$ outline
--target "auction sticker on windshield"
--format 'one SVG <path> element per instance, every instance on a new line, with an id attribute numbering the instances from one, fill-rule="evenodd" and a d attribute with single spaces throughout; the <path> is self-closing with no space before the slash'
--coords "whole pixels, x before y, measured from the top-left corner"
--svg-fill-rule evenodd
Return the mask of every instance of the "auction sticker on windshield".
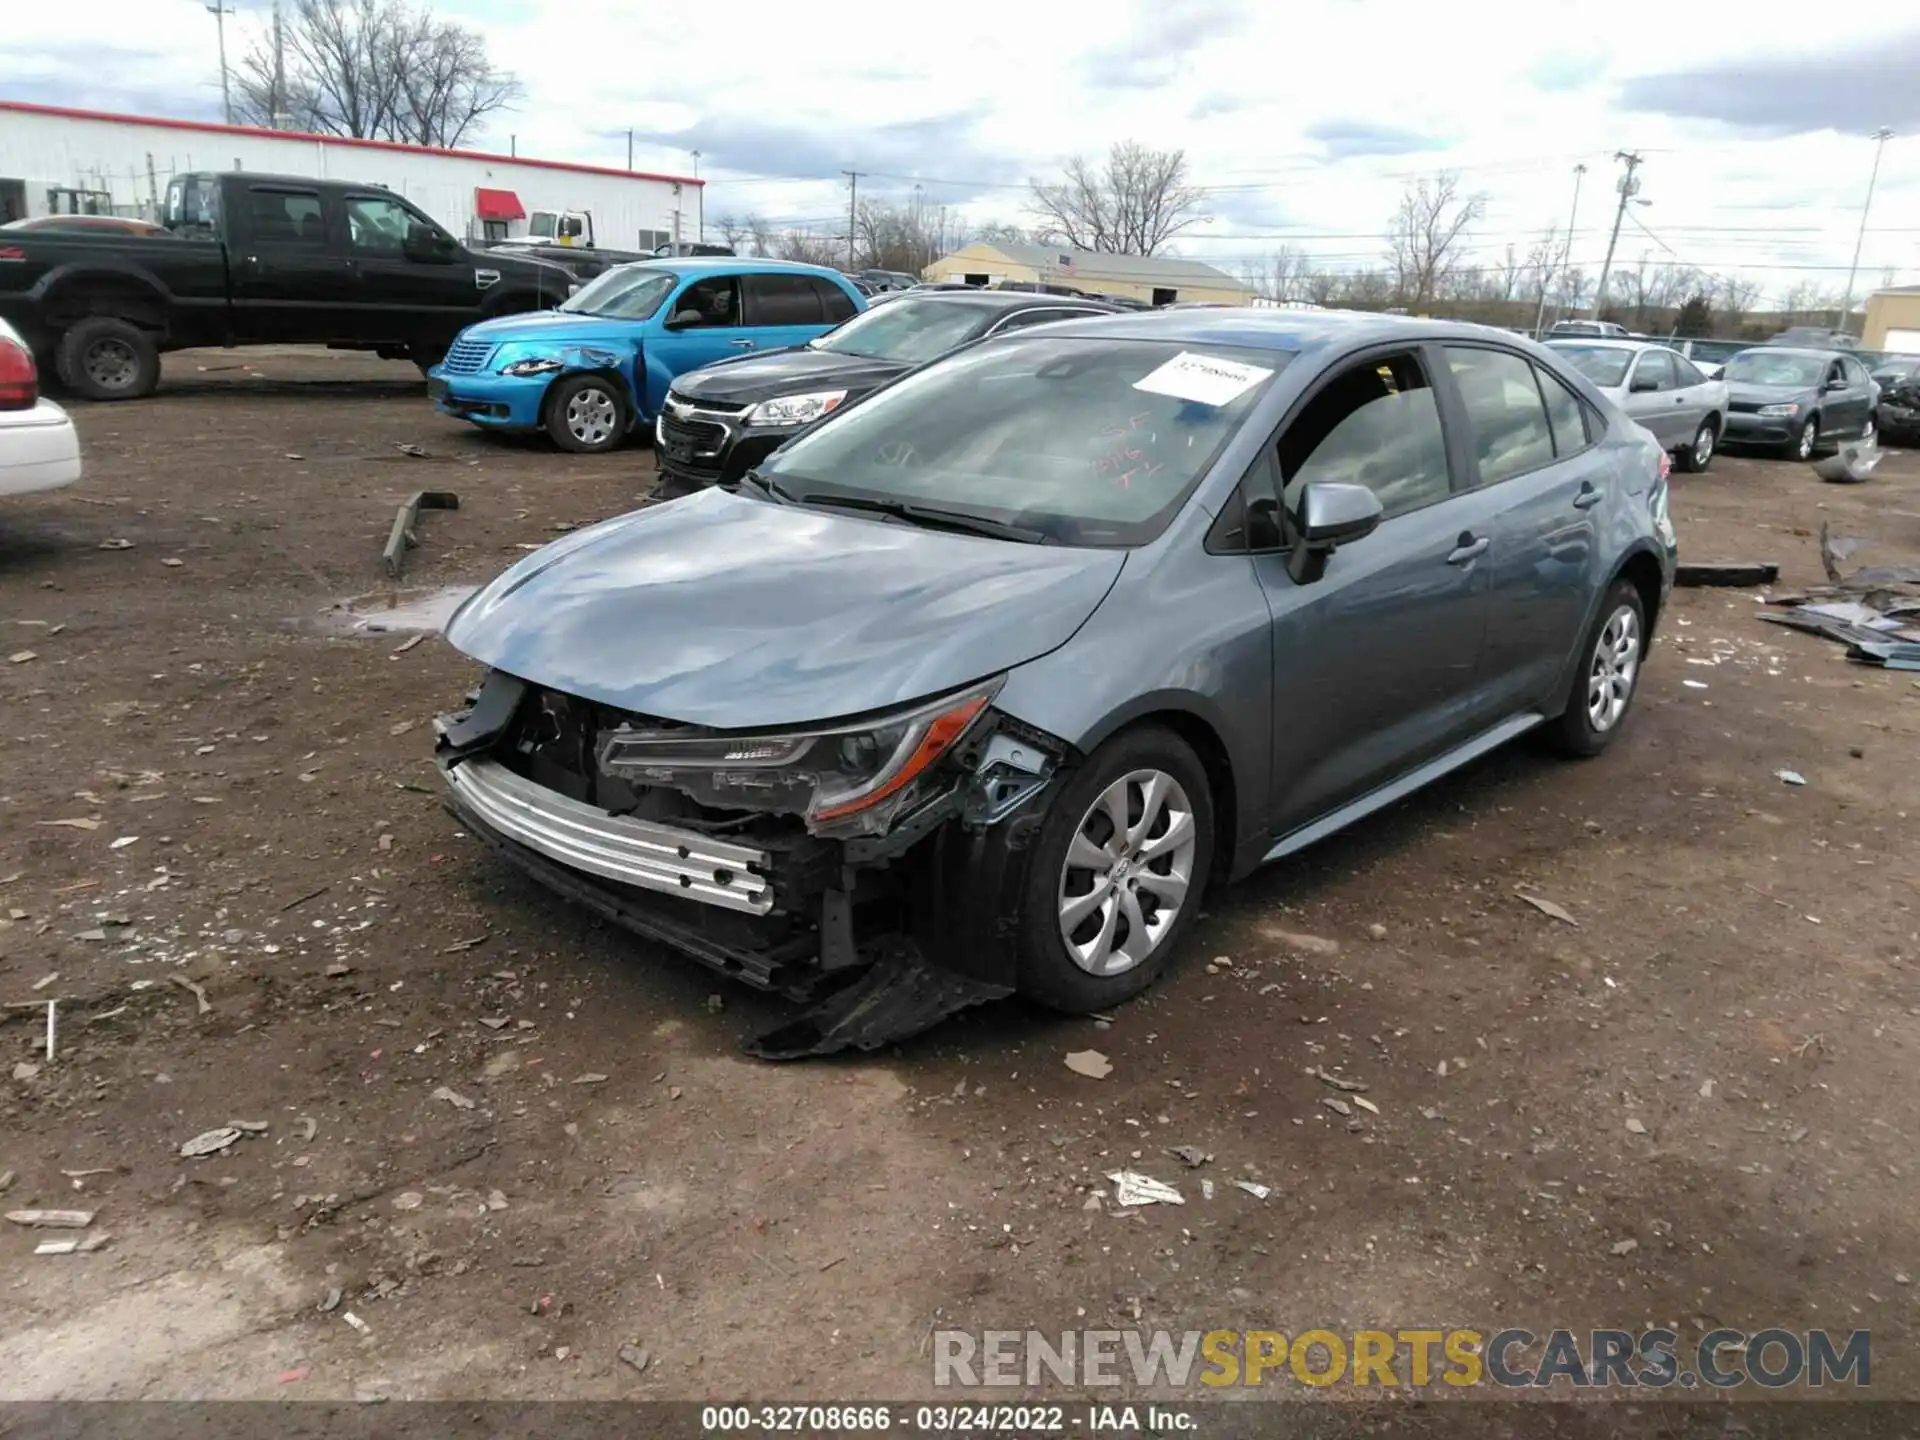
<path id="1" fill-rule="evenodd" d="M 1274 370 L 1183 351 L 1134 383 L 1133 389 L 1215 407 L 1224 406 L 1271 376 Z"/>

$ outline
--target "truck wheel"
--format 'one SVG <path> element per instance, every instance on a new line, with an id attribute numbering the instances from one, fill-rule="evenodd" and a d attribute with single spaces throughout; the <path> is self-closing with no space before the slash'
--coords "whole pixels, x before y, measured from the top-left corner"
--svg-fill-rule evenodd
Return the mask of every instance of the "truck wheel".
<path id="1" fill-rule="evenodd" d="M 128 322 L 110 317 L 92 317 L 80 321 L 65 332 L 59 343 L 56 374 L 74 392 L 93 401 L 110 401 L 143 398 L 154 392 L 160 377 L 160 357 L 152 336 Z"/>
<path id="2" fill-rule="evenodd" d="M 445 358 L 447 346 L 443 344 L 416 344 L 409 347 L 405 356 L 412 361 L 424 376 L 433 366 L 438 364 Z"/>
<path id="3" fill-rule="evenodd" d="M 582 453 L 595 453 L 612 449 L 622 441 L 628 428 L 627 406 L 617 381 L 594 373 L 563 378 L 552 386 L 545 400 L 546 430 L 562 449 Z"/>

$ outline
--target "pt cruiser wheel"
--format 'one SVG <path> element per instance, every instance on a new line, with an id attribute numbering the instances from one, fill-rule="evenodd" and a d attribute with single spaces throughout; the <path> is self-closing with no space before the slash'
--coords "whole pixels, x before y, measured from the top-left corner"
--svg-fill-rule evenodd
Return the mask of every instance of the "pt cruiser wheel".
<path id="1" fill-rule="evenodd" d="M 553 440 L 565 450 L 587 453 L 609 450 L 621 442 L 627 430 L 626 406 L 613 381 L 598 375 L 580 375 L 557 382 L 546 399 L 546 427 Z"/>
<path id="2" fill-rule="evenodd" d="M 1209 871 L 1213 845 L 1213 811 L 1207 775 L 1187 743 L 1168 731 L 1154 727 L 1125 732 L 1100 748 L 1057 797 L 1043 824 L 1021 918 L 1022 990 L 1048 1006 L 1072 1012 L 1104 1008 L 1143 990 L 1165 969 L 1197 912 Z"/>

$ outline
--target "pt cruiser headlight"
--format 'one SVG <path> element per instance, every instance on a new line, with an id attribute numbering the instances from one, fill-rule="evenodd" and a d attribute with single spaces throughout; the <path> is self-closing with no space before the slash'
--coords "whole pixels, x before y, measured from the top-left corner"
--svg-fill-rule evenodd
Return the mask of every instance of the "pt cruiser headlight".
<path id="1" fill-rule="evenodd" d="M 527 357 L 509 362 L 503 366 L 500 373 L 505 376 L 520 378 L 554 373 L 564 368 L 561 360 L 550 357 Z"/>
<path id="2" fill-rule="evenodd" d="M 1756 413 L 1764 417 L 1791 417 L 1798 413 L 1800 406 L 1796 403 L 1781 403 L 1761 406 Z"/>
<path id="3" fill-rule="evenodd" d="M 800 814 L 816 832 L 883 834 L 915 794 L 915 782 L 962 740 L 999 690 L 1004 676 L 876 719 L 828 728 L 756 734 L 726 734 L 689 728 L 654 730 L 623 726 L 608 734 L 601 747 L 599 763 L 604 774 L 634 783 L 670 785 L 713 807 Z"/>
<path id="4" fill-rule="evenodd" d="M 811 393 L 770 400 L 757 405 L 747 417 L 747 425 L 770 426 L 794 426 L 808 424 L 832 411 L 845 399 L 846 390 Z"/>

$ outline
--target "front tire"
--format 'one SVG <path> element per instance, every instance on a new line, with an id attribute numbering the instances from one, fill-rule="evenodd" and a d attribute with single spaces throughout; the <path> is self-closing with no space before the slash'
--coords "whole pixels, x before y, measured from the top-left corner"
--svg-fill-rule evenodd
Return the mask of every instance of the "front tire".
<path id="1" fill-rule="evenodd" d="M 1877 425 L 1874 418 L 1869 417 L 1865 423 L 1860 439 L 1861 445 L 1872 445 L 1876 443 L 1877 437 Z"/>
<path id="2" fill-rule="evenodd" d="M 545 402 L 545 426 L 552 439 L 562 448 L 577 453 L 600 453 L 620 445 L 628 428 L 627 404 L 615 381 L 599 374 L 566 377 L 552 385 Z"/>
<path id="3" fill-rule="evenodd" d="M 1622 728 L 1635 693 L 1646 641 L 1646 610 L 1636 585 L 1620 578 L 1608 590 L 1594 624 L 1583 643 L 1581 667 L 1566 709 L 1554 723 L 1553 738 L 1561 752 L 1578 757 L 1595 756 L 1611 744 Z"/>
<path id="4" fill-rule="evenodd" d="M 159 350 L 151 335 L 129 322 L 112 317 L 96 316 L 81 320 L 67 330 L 58 343 L 56 373 L 66 388 L 90 400 L 113 401 L 144 398 L 156 390 L 160 376 Z"/>
<path id="5" fill-rule="evenodd" d="M 1166 729 L 1150 726 L 1124 732 L 1098 749 L 1059 794 L 1044 820 L 1027 883 L 1019 924 L 1020 988 L 1028 997 L 1057 1010 L 1077 1014 L 1107 1008 L 1142 992 L 1167 968 L 1198 913 L 1214 849 L 1214 812 L 1208 775 L 1188 743 Z"/>
<path id="6" fill-rule="evenodd" d="M 1819 430 L 1818 415 L 1808 417 L 1796 433 L 1793 439 L 1787 442 L 1784 453 L 1789 458 L 1806 461 L 1811 459 L 1817 447 Z"/>
<path id="7" fill-rule="evenodd" d="M 1687 473 L 1700 473 L 1706 470 L 1715 452 L 1718 432 L 1716 422 L 1710 418 L 1702 423 L 1691 444 L 1679 454 L 1680 468 Z"/>

